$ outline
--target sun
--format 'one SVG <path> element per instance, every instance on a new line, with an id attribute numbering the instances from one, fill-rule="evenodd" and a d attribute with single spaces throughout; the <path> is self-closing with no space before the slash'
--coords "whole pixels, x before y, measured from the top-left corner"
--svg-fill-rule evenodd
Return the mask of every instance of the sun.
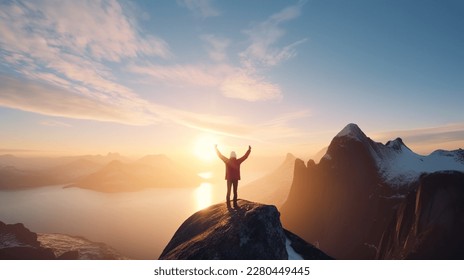
<path id="1" fill-rule="evenodd" d="M 193 151 L 194 155 L 199 159 L 206 162 L 210 162 L 211 161 L 217 157 L 216 154 L 214 147 L 215 144 L 219 144 L 218 139 L 215 135 L 211 134 L 202 134 L 197 137 L 194 144 Z"/>

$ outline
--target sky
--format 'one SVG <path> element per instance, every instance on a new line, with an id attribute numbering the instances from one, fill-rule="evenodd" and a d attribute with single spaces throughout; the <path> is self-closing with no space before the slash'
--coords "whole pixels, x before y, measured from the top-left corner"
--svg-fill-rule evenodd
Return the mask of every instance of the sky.
<path id="1" fill-rule="evenodd" d="M 59 155 L 120 153 L 128 155 L 163 154 L 172 155 L 190 154 L 205 159 L 216 143 L 225 152 L 234 149 L 243 154 L 250 144 L 257 155 L 284 155 L 289 151 L 301 157 L 309 157 L 328 145 L 333 137 L 348 123 L 355 123 L 375 141 L 384 142 L 399 137 L 416 152 L 427 154 L 436 149 L 464 148 L 464 1 L 313 0 L 301 1 L 237 0 L 118 1 L 112 0 L 73 1 L 38 0 L 34 1 L 0 1 L 0 154 L 33 155 Z"/>

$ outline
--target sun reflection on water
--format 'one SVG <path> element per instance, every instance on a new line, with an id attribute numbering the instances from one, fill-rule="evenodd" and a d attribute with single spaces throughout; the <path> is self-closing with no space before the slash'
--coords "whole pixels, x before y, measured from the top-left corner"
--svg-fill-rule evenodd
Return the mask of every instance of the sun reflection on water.
<path id="1" fill-rule="evenodd" d="M 213 196 L 212 194 L 213 188 L 212 184 L 204 182 L 195 191 L 196 203 L 197 211 L 207 207 L 211 205 Z"/>
<path id="2" fill-rule="evenodd" d="M 201 172 L 197 174 L 200 178 L 207 179 L 211 179 L 213 176 L 213 172 Z"/>

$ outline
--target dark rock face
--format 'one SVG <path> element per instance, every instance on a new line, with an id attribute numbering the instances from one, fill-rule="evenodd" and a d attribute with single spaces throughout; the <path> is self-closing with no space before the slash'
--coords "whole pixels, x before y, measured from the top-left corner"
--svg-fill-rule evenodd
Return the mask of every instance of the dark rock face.
<path id="1" fill-rule="evenodd" d="M 399 207 L 382 237 L 377 255 L 378 259 L 464 259 L 464 172 L 437 172 L 424 175 L 420 178 L 417 189 L 409 194 Z"/>
<path id="2" fill-rule="evenodd" d="M 23 259 L 28 260 L 46 260 L 55 259 L 55 255 L 51 249 L 43 248 L 37 240 L 37 233 L 32 232 L 21 224 L 17 224 L 7 225 L 0 221 L 0 259 L 9 260 L 19 260 Z"/>
<path id="3" fill-rule="evenodd" d="M 55 256 L 51 250 L 43 248 L 25 247 L 9 247 L 7 248 L 0 249 L 0 259 L 5 260 L 54 260 Z"/>
<path id="4" fill-rule="evenodd" d="M 161 254 L 160 259 L 220 259 L 224 260 L 239 259 L 252 259 L 256 260 L 265 259 L 288 259 L 286 244 L 287 236 L 280 222 L 280 214 L 275 206 L 258 204 L 243 200 L 239 200 L 237 209 L 228 208 L 225 203 L 213 205 L 192 215 L 178 229 L 171 240 Z M 300 250 L 319 250 L 308 245 L 308 247 L 301 246 Z M 322 253 L 321 256 L 329 257 Z"/>
<path id="5" fill-rule="evenodd" d="M 59 256 L 57 259 L 62 260 L 75 260 L 79 259 L 79 252 L 77 251 L 68 251 Z"/>
<path id="6" fill-rule="evenodd" d="M 309 161 L 307 165 L 301 160 L 296 161 L 294 179 L 288 200 L 281 209 L 283 225 L 312 243 L 319 243 L 322 250 L 338 259 L 371 259 L 375 257 L 376 252 L 372 245 L 377 245 L 387 221 L 385 217 L 389 217 L 391 211 L 388 206 L 389 202 L 385 201 L 381 202 L 379 198 L 381 194 L 387 195 L 388 191 L 382 184 L 377 171 L 376 163 L 371 155 L 372 148 L 376 144 L 357 128 L 355 137 L 335 137 L 328 149 L 326 157 L 322 158 L 319 164 Z"/>
<path id="7" fill-rule="evenodd" d="M 81 237 L 76 237 L 60 234 L 39 234 L 32 232 L 22 224 L 6 224 L 0 221 L 0 259 L 7 260 L 76 260 L 80 259 L 91 260 L 105 260 L 126 259 L 109 246 L 103 243 L 92 242 Z"/>

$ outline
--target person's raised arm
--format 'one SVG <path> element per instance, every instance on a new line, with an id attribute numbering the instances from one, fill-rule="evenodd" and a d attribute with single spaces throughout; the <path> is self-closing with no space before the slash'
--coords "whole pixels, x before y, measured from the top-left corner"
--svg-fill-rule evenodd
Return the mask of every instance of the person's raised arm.
<path id="1" fill-rule="evenodd" d="M 225 162 L 227 161 L 227 158 L 221 154 L 217 146 L 217 144 L 215 144 L 215 147 L 216 153 L 221 160 Z"/>
<path id="2" fill-rule="evenodd" d="M 249 145 L 248 149 L 244 156 L 243 156 L 238 160 L 241 162 L 245 161 L 247 159 L 251 152 L 251 146 Z"/>

